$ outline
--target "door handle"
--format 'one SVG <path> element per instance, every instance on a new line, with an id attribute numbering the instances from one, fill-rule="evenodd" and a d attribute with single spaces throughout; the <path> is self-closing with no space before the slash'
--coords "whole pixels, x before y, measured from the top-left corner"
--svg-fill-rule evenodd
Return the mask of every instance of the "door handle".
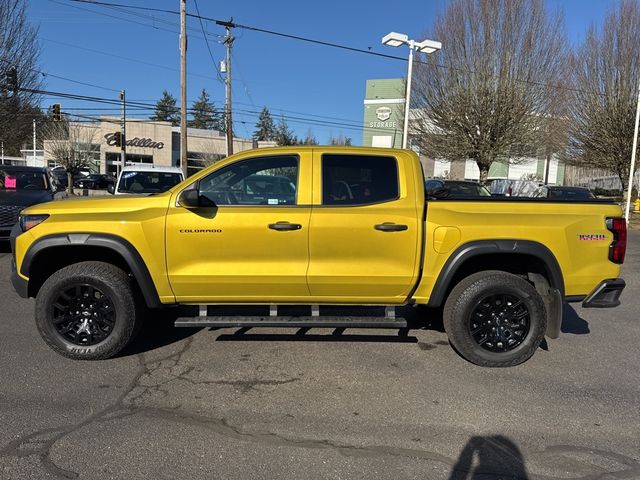
<path id="1" fill-rule="evenodd" d="M 408 226 L 403 224 L 397 224 L 390 222 L 386 222 L 381 224 L 377 224 L 373 227 L 377 230 L 385 232 L 389 232 L 404 231 L 408 229 Z"/>
<path id="2" fill-rule="evenodd" d="M 291 231 L 298 230 L 302 228 L 302 225 L 300 224 L 285 222 L 276 222 L 278 223 L 273 223 L 268 225 L 268 228 L 273 230 L 280 231 Z"/>

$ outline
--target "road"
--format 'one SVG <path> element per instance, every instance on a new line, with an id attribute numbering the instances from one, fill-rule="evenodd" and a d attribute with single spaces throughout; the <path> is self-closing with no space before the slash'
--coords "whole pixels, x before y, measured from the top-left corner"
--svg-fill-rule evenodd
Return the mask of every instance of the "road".
<path id="1" fill-rule="evenodd" d="M 57 355 L 41 342 L 33 320 L 34 301 L 18 298 L 9 285 L 10 254 L 0 252 L 0 479 L 110 478 L 201 479 L 327 478 L 332 479 L 493 479 L 500 478 L 623 479 L 640 478 L 640 233 L 632 230 L 623 275 L 628 283 L 622 306 L 612 311 L 566 307 L 561 336 L 523 365 L 507 369 L 481 369 L 463 360 L 449 346 L 436 312 L 418 309 L 411 314 L 418 326 L 405 339 L 392 331 L 347 330 L 340 336 L 329 330 L 311 330 L 304 334 L 294 330 L 172 329 L 172 311 L 151 314 L 137 342 L 122 355 L 109 361 L 75 362 Z"/>

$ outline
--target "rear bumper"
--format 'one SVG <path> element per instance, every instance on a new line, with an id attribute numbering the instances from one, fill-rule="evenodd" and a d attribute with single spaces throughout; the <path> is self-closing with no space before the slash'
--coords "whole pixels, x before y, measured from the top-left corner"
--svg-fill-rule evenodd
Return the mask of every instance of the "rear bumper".
<path id="1" fill-rule="evenodd" d="M 620 303 L 619 298 L 626 285 L 625 281 L 620 278 L 603 280 L 584 300 L 582 304 L 583 308 L 609 308 L 618 306 Z"/>

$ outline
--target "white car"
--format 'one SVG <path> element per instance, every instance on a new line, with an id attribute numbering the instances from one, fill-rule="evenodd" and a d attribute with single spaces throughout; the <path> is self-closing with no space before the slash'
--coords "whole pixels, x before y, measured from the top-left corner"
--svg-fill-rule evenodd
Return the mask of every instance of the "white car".
<path id="1" fill-rule="evenodd" d="M 134 166 L 127 166 L 122 169 L 115 186 L 108 187 L 108 192 L 116 195 L 125 194 L 146 194 L 161 193 L 168 190 L 185 179 L 182 170 L 177 167 L 171 167 L 147 165 L 136 165 Z"/>

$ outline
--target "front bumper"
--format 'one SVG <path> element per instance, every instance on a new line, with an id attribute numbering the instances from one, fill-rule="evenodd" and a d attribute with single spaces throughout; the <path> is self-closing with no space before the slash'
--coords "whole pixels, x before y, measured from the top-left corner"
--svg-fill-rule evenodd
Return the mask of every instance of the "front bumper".
<path id="1" fill-rule="evenodd" d="M 11 231 L 10 240 L 12 254 L 11 265 L 11 282 L 14 288 L 20 297 L 24 298 L 28 298 L 28 281 L 21 277 L 17 272 L 15 248 L 16 237 L 22 233 L 22 232 L 18 224 L 16 224 Z"/>
<path id="2" fill-rule="evenodd" d="M 619 298 L 626 285 L 625 281 L 620 278 L 603 280 L 584 300 L 582 304 L 583 308 L 609 308 L 618 306 L 620 303 Z"/>

